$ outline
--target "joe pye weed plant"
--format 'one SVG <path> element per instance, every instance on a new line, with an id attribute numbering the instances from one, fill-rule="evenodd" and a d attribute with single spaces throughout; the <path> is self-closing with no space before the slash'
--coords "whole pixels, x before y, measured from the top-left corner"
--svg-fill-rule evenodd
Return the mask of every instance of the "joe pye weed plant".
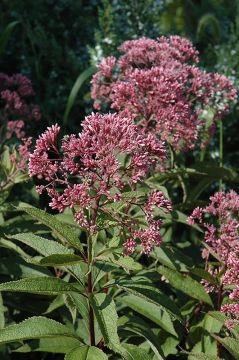
<path id="1" fill-rule="evenodd" d="M 17 256 L 25 267 L 21 275 L 0 284 L 4 302 L 8 302 L 7 292 L 23 293 L 39 295 L 43 305 L 34 312 L 41 316 L 28 317 L 24 321 L 2 327 L 0 331 L 0 344 L 14 343 L 2 349 L 6 352 L 48 352 L 65 354 L 65 360 L 143 359 L 148 360 L 179 358 L 200 359 L 239 358 L 238 347 L 238 196 L 236 192 L 219 192 L 210 198 L 211 203 L 207 206 L 205 198 L 199 199 L 203 191 L 213 192 L 218 181 L 238 182 L 239 176 L 235 170 L 201 161 L 206 155 L 206 150 L 218 122 L 229 109 L 236 96 L 236 91 L 226 76 L 204 72 L 198 66 L 198 53 L 188 39 L 172 36 L 153 40 L 145 38 L 125 42 L 119 49 L 123 54 L 117 59 L 112 56 L 103 60 L 92 80 L 92 95 L 96 110 L 111 110 L 107 114 L 93 113 L 83 120 L 81 133 L 64 135 L 57 123 L 49 128 L 37 139 L 29 155 L 30 139 L 25 139 L 23 156 L 28 159 L 28 172 L 37 184 L 36 191 L 49 197 L 49 207 L 59 214 L 55 215 L 26 204 L 10 204 L 0 210 L 9 226 L 3 225 L 0 245 Z M 8 213 L 10 206 L 22 219 L 22 227 L 17 226 L 13 216 Z M 185 239 L 176 242 L 181 230 Z M 195 161 L 187 157 L 189 149 Z M 13 131 L 18 138 L 19 128 Z M 204 240 L 202 227 L 206 230 Z"/>

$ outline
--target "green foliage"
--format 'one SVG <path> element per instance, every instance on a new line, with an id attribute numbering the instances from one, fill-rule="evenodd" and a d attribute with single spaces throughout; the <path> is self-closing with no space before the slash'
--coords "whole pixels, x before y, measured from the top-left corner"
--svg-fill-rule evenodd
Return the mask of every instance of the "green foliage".
<path id="1" fill-rule="evenodd" d="M 65 357 L 65 360 L 92 360 L 96 359 L 101 360 L 107 360 L 108 358 L 101 350 L 95 347 L 91 346 L 81 346 L 83 347 L 76 348 L 67 353 Z"/>
<path id="2" fill-rule="evenodd" d="M 60 324 L 60 323 L 50 319 L 42 317 L 32 317 L 20 323 L 15 325 L 11 325 L 1 330 L 1 334 L 0 343 L 2 344 L 10 342 L 17 342 L 22 341 L 28 339 L 39 339 L 53 337 L 51 338 L 58 337 L 70 337 L 77 338 L 71 330 L 67 326 Z"/>

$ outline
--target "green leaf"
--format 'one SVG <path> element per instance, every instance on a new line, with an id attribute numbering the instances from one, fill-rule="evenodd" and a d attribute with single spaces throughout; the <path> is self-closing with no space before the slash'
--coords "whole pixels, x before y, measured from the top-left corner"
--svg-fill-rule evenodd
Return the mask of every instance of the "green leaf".
<path id="1" fill-rule="evenodd" d="M 0 263 L 0 274 L 6 275 L 9 276 L 9 274 L 15 274 L 13 275 L 19 278 L 37 277 L 48 276 L 52 276 L 52 274 L 48 269 L 31 264 L 27 263 L 26 262 L 23 258 L 16 255 L 17 254 L 12 254 L 11 257 L 11 261 L 9 261 L 9 257 L 2 257 Z"/>
<path id="2" fill-rule="evenodd" d="M 218 42 L 220 38 L 221 34 L 221 25 L 219 21 L 215 15 L 213 14 L 207 13 L 200 17 L 197 28 L 197 36 L 199 40 L 202 40 L 204 36 L 208 36 L 208 33 L 210 33 L 210 39 L 215 41 L 213 42 Z"/>
<path id="3" fill-rule="evenodd" d="M 55 295 L 78 291 L 74 286 L 60 279 L 52 277 L 35 277 L 33 278 L 28 278 L 15 281 L 8 282 L 0 284 L 0 291 L 19 292 L 47 295 Z"/>
<path id="4" fill-rule="evenodd" d="M 193 264 L 192 260 L 177 249 L 170 247 L 168 247 L 163 245 L 159 247 L 155 247 L 155 248 L 152 253 L 152 257 L 156 258 L 157 259 L 164 265 L 174 270 L 187 271 L 189 266 L 190 267 L 194 265 Z"/>
<path id="5" fill-rule="evenodd" d="M 18 324 L 12 325 L 0 330 L 0 344 L 26 340 L 29 339 L 36 339 L 61 336 L 65 337 L 70 337 L 77 338 L 71 330 L 66 326 L 54 320 L 43 317 L 35 317 L 29 318 Z"/>
<path id="6" fill-rule="evenodd" d="M 139 318 L 129 317 L 128 319 L 126 316 L 127 322 L 123 324 L 121 324 L 121 330 L 123 333 L 126 331 L 130 333 L 135 334 L 139 336 L 144 338 L 149 344 L 151 348 L 159 360 L 163 358 L 163 353 L 161 347 L 161 345 L 157 336 L 155 335 L 150 326 L 148 326 L 146 322 Z"/>
<path id="7" fill-rule="evenodd" d="M 212 317 L 220 323 L 221 323 L 222 326 L 224 326 L 226 321 L 231 320 L 232 320 L 231 316 L 226 315 L 226 314 L 219 311 L 210 311 L 209 313 L 208 311 L 208 316 L 210 316 Z M 232 334 L 237 338 L 239 338 L 239 325 L 235 323 L 234 327 L 230 329 L 231 334 Z"/>
<path id="8" fill-rule="evenodd" d="M 142 265 L 136 261 L 131 257 L 127 256 L 98 256 L 97 259 L 101 261 L 111 263 L 123 268 L 127 273 L 129 270 L 136 271 L 142 270 Z"/>
<path id="9" fill-rule="evenodd" d="M 196 359 L 201 360 L 220 360 L 217 356 L 209 355 L 208 355 L 204 353 L 197 353 L 191 352 L 193 353 L 186 353 L 189 355 L 189 359 L 192 360 Z"/>
<path id="10" fill-rule="evenodd" d="M 208 282 L 217 286 L 219 283 L 216 277 L 215 279 L 210 273 L 205 270 L 201 268 L 191 268 L 190 271 L 193 274 L 199 277 L 199 278 L 207 280 Z"/>
<path id="11" fill-rule="evenodd" d="M 74 247 L 82 252 L 83 252 L 83 248 L 78 237 L 75 233 L 70 226 L 61 222 L 53 215 L 49 214 L 42 210 L 35 208 L 31 207 L 27 208 L 23 207 L 21 208 L 20 206 L 19 210 L 27 212 L 29 215 L 35 218 L 45 225 L 53 230 L 57 235 L 62 240 L 67 242 Z"/>
<path id="12" fill-rule="evenodd" d="M 4 204 L 10 193 L 10 191 L 8 190 L 1 190 L 0 193 L 0 205 L 3 205 L 4 207 Z"/>
<path id="13" fill-rule="evenodd" d="M 238 339 L 232 338 L 233 337 L 228 337 L 222 338 L 215 335 L 213 335 L 214 338 L 226 348 L 231 355 L 237 360 L 239 360 L 239 344 Z"/>
<path id="14" fill-rule="evenodd" d="M 79 75 L 74 84 L 68 98 L 67 104 L 63 118 L 63 124 L 66 125 L 68 120 L 69 114 L 75 102 L 75 100 L 80 89 L 83 83 L 96 72 L 97 69 L 95 67 L 91 66 L 89 67 Z"/>
<path id="15" fill-rule="evenodd" d="M 5 248 L 10 249 L 14 251 L 20 255 L 24 257 L 27 257 L 27 254 L 19 247 L 13 242 L 5 239 L 0 238 L 0 246 Z"/>
<path id="16" fill-rule="evenodd" d="M 4 328 L 5 324 L 5 318 L 4 311 L 5 313 L 5 308 L 3 304 L 2 294 L 0 292 L 0 329 Z"/>
<path id="17" fill-rule="evenodd" d="M 200 300 L 212 306 L 213 306 L 212 300 L 211 299 L 209 295 L 205 290 L 203 286 L 195 280 L 190 277 L 191 276 L 185 275 L 184 275 L 174 270 L 161 266 L 157 268 L 158 272 L 166 278 L 172 286 L 186 294 L 198 300 Z"/>
<path id="18" fill-rule="evenodd" d="M 116 310 L 114 301 L 108 295 L 104 294 L 94 294 L 90 299 L 90 303 L 93 309 L 103 337 L 106 346 L 114 351 L 122 354 L 123 353 L 120 343 L 119 337 L 117 331 L 117 324 L 118 316 Z"/>
<path id="19" fill-rule="evenodd" d="M 52 266 L 54 267 L 63 266 L 75 264 L 81 262 L 82 262 L 82 258 L 80 256 L 73 254 L 53 254 L 44 258 L 39 261 L 39 265 L 46 266 Z"/>
<path id="20" fill-rule="evenodd" d="M 158 306 L 137 296 L 131 294 L 123 297 L 118 298 L 118 302 L 125 304 L 135 311 L 149 319 L 164 329 L 164 330 L 177 337 L 178 336 L 174 328 L 171 318 L 167 312 L 163 310 L 158 308 Z"/>
<path id="21" fill-rule="evenodd" d="M 22 234 L 17 234 L 10 236 L 8 236 L 8 238 L 17 240 L 27 245 L 38 252 L 42 255 L 47 257 L 56 254 L 72 254 L 73 250 L 66 247 L 56 241 L 47 239 L 39 236 L 32 233 L 20 233 Z"/>
<path id="22" fill-rule="evenodd" d="M 206 176 L 214 180 L 222 179 L 222 180 L 230 182 L 239 182 L 239 174 L 233 169 L 224 167 L 216 166 L 212 163 L 213 164 L 201 163 L 197 163 L 199 164 L 194 166 L 195 170 L 197 171 L 197 170 L 201 172 L 201 176 Z"/>
<path id="23" fill-rule="evenodd" d="M 88 325 L 89 319 L 89 307 L 88 300 L 84 295 L 74 292 L 75 293 L 71 293 L 68 295 L 74 303 L 80 315 L 81 315 L 85 322 L 86 328 L 89 328 L 89 323 Z"/>
<path id="24" fill-rule="evenodd" d="M 125 358 L 127 360 L 152 360 L 152 356 L 150 356 L 146 350 L 135 345 L 129 344 L 124 344 L 122 345 L 127 351 Z"/>
<path id="25" fill-rule="evenodd" d="M 215 339 L 213 338 L 211 334 L 214 333 L 219 333 L 222 327 L 222 323 L 209 315 L 209 313 L 206 313 L 203 320 L 202 325 L 203 329 L 201 337 L 201 351 L 207 353 L 205 354 L 216 355 L 217 353 L 217 345 Z"/>
<path id="26" fill-rule="evenodd" d="M 101 350 L 93 346 L 83 346 L 79 347 L 70 351 L 70 352 L 66 354 L 65 359 L 66 360 L 107 360 L 108 358 L 106 354 Z"/>
<path id="27" fill-rule="evenodd" d="M 170 313 L 172 317 L 181 321 L 181 316 L 180 312 L 178 308 L 175 304 L 169 297 L 162 293 L 156 288 L 144 282 L 139 282 L 121 281 L 118 283 L 116 283 L 116 286 L 121 289 L 129 293 L 146 300 L 147 301 L 157 306 L 159 310 L 165 310 Z"/>
<path id="28" fill-rule="evenodd" d="M 61 353 L 65 354 L 69 352 L 71 350 L 81 345 L 81 343 L 78 339 L 64 336 L 60 336 L 62 337 L 56 337 L 44 338 L 37 340 L 30 341 L 30 342 L 21 346 L 15 350 L 13 351 L 16 352 L 24 353 L 37 352 Z"/>
<path id="29" fill-rule="evenodd" d="M 17 21 L 14 21 L 10 23 L 9 23 L 1 34 L 0 37 L 0 56 L 3 53 L 7 43 L 11 35 L 11 34 L 16 26 L 17 25 L 21 22 Z"/>
<path id="30" fill-rule="evenodd" d="M 176 210 L 175 209 L 172 213 L 172 217 L 173 221 L 175 221 L 179 223 L 185 224 L 185 225 L 189 226 L 188 221 L 188 215 L 185 214 L 180 211 Z M 194 224 L 195 225 L 189 225 L 200 232 L 202 232 L 202 230 L 198 225 Z"/>

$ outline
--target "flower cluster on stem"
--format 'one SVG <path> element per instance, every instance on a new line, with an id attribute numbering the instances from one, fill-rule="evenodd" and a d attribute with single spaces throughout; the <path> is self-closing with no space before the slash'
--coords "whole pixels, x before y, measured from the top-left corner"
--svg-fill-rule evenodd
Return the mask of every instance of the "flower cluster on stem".
<path id="1" fill-rule="evenodd" d="M 189 223 L 193 224 L 196 219 L 204 228 L 205 232 L 204 240 L 209 247 L 204 248 L 202 255 L 206 262 L 206 269 L 214 275 L 219 275 L 221 283 L 220 286 L 220 293 L 224 290 L 224 294 L 229 292 L 229 299 L 232 303 L 226 303 L 221 306 L 222 301 L 218 304 L 221 311 L 231 315 L 233 319 L 239 320 L 239 196 L 236 192 L 231 190 L 227 193 L 223 192 L 218 192 L 210 197 L 210 204 L 204 208 L 197 207 L 189 218 Z M 211 256 L 218 260 L 218 264 L 211 265 L 209 261 Z M 215 291 L 215 287 L 211 285 L 206 284 L 207 291 Z M 207 219 L 211 219 L 210 223 Z"/>
<path id="2" fill-rule="evenodd" d="M 21 139 L 25 137 L 25 127 L 26 121 L 38 121 L 41 117 L 39 106 L 31 103 L 31 99 L 35 94 L 30 80 L 25 76 L 21 74 L 16 74 L 9 76 L 3 73 L 0 73 L 0 101 L 1 105 L 0 122 L 0 127 L 5 129 L 1 129 L 1 137 L 4 132 L 6 139 L 11 139 L 14 135 L 17 139 Z M 2 142 L 5 139 L 1 139 Z"/>
<path id="3" fill-rule="evenodd" d="M 124 246 L 127 253 L 131 253 L 135 250 L 137 239 L 141 242 L 142 252 L 149 253 L 153 246 L 160 244 L 160 221 L 153 219 L 152 212 L 155 207 L 160 207 L 170 212 L 170 204 L 159 191 L 149 194 L 147 201 L 138 199 L 135 195 L 136 186 L 154 169 L 160 169 L 161 164 L 165 157 L 165 151 L 164 144 L 155 137 L 152 133 L 146 134 L 142 132 L 134 125 L 130 119 L 114 114 L 91 114 L 82 123 L 82 131 L 79 135 L 74 134 L 65 136 L 59 144 L 58 136 L 61 128 L 57 125 L 50 127 L 43 133 L 36 142 L 35 151 L 30 155 L 29 164 L 29 176 L 36 176 L 44 183 L 37 188 L 40 193 L 45 189 L 51 199 L 50 206 L 61 212 L 68 207 L 73 209 L 76 222 L 82 227 L 86 228 L 89 233 L 94 233 L 99 227 L 98 214 L 106 215 L 127 234 Z M 145 226 L 139 229 L 137 218 L 133 219 L 129 216 L 132 205 L 137 207 L 145 214 Z M 122 204 L 124 211 L 117 212 L 110 207 L 112 203 Z"/>
<path id="4" fill-rule="evenodd" d="M 123 53 L 118 59 L 112 56 L 105 58 L 99 65 L 99 69 L 92 79 L 92 96 L 96 110 L 107 104 L 118 113 L 131 118 L 147 133 L 152 132 L 170 144 L 174 150 L 183 150 L 192 149 L 198 141 L 201 146 L 205 146 L 208 140 L 213 133 L 215 126 L 215 121 L 228 111 L 230 103 L 235 99 L 236 91 L 231 83 L 225 76 L 206 72 L 196 66 L 199 60 L 197 51 L 189 40 L 178 36 L 163 37 L 155 40 L 144 38 L 124 42 L 118 49 Z M 213 108 L 213 118 L 208 125 L 203 117 L 205 110 Z"/>

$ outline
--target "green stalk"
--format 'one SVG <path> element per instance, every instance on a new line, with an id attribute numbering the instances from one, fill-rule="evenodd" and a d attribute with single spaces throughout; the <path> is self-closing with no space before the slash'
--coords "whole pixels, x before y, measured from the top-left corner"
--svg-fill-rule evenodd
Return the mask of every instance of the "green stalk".
<path id="1" fill-rule="evenodd" d="M 92 240 L 91 236 L 89 236 L 87 241 L 88 249 L 88 293 L 89 303 L 90 303 L 90 297 L 91 297 L 93 292 L 92 279 L 92 249 L 93 243 L 92 245 Z M 94 314 L 93 309 L 90 304 L 89 304 L 89 318 L 90 338 L 90 342 L 91 346 L 95 346 L 95 340 L 94 321 Z"/>
<path id="2" fill-rule="evenodd" d="M 219 122 L 219 166 L 222 167 L 223 167 L 223 124 L 221 119 Z M 219 191 L 222 191 L 223 183 L 222 184 L 222 179 L 219 179 Z"/>

